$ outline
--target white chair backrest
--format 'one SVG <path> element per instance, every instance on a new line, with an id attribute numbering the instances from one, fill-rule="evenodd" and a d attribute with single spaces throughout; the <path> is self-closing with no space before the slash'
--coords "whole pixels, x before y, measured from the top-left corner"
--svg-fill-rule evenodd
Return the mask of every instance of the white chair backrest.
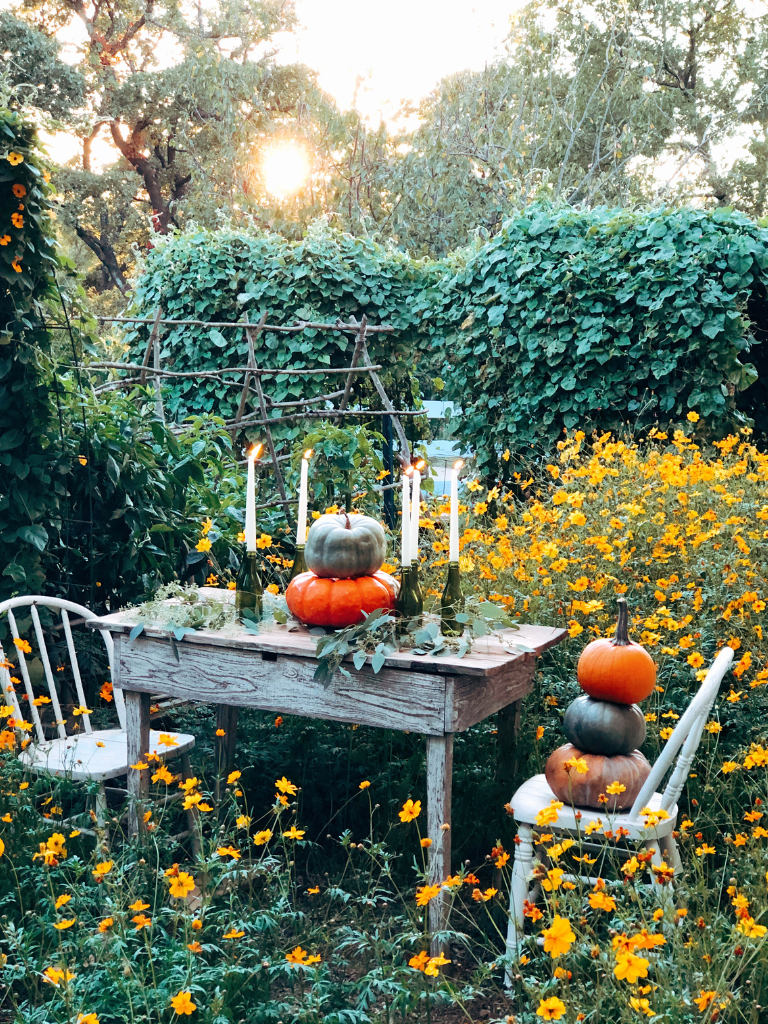
<path id="1" fill-rule="evenodd" d="M 668 811 L 676 804 L 686 780 L 707 719 L 715 700 L 722 680 L 730 666 L 734 655 L 733 648 L 725 647 L 719 652 L 695 696 L 681 718 L 653 766 L 650 774 L 628 814 L 631 819 L 638 819 L 640 810 L 647 806 L 672 764 L 677 752 L 681 750 L 676 766 L 662 795 L 661 809 Z"/>
<path id="2" fill-rule="evenodd" d="M 29 595 L 10 599 L 0 603 L 0 616 L 6 614 L 13 639 L 21 640 L 13 609 L 29 611 L 34 629 L 38 653 L 42 664 L 59 737 L 63 739 L 67 735 L 62 717 L 59 696 L 51 666 L 43 628 L 37 608 L 42 607 L 59 611 L 78 699 L 81 706 L 85 706 L 86 702 L 70 623 L 69 612 L 86 621 L 97 617 L 92 611 L 81 605 L 61 599 L 35 595 Z M 15 645 L 10 653 L 17 658 L 29 705 L 29 711 L 39 742 L 44 742 L 45 736 L 37 706 L 24 651 Z M 8 668 L 2 666 L 7 657 L 0 642 L 0 680 L 6 704 L 12 708 L 15 718 L 24 719 Z M 125 730 L 125 710 L 122 692 L 114 688 L 113 695 L 121 727 Z M 113 669 L 114 643 L 109 631 L 99 631 L 104 639 L 111 674 Z M 88 714 L 82 714 L 83 729 L 87 733 L 93 732 Z"/>

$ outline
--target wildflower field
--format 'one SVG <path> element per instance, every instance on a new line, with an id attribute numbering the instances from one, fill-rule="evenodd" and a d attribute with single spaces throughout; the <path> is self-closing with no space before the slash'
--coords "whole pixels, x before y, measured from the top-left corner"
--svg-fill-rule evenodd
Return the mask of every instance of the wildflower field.
<path id="1" fill-rule="evenodd" d="M 108 835 L 86 820 L 82 828 L 62 827 L 61 816 L 81 790 L 25 776 L 10 750 L 0 760 L 1 796 L 0 1019 L 38 1024 L 341 1022 L 563 1021 L 757 1024 L 768 1019 L 768 820 L 764 779 L 768 760 L 768 636 L 764 640 L 768 530 L 768 458 L 745 433 L 720 440 L 697 438 L 695 412 L 676 434 L 654 433 L 637 443 L 574 434 L 532 470 L 507 458 L 507 483 L 469 481 L 462 515 L 461 566 L 466 595 L 496 602 L 518 620 L 565 626 L 570 637 L 541 660 L 535 691 L 526 699 L 514 763 L 502 765 L 492 719 L 456 737 L 452 875 L 445 879 L 452 905 L 443 954 L 432 955 L 425 910 L 440 889 L 426 881 L 427 836 L 423 786 L 423 738 L 254 713 L 243 715 L 236 766 L 217 802 L 210 770 L 215 724 L 206 709 L 184 712 L 172 725 L 196 733 L 195 779 L 181 782 L 173 762 L 153 764 L 152 802 L 140 841 L 127 841 L 114 809 Z M 562 741 L 563 710 L 578 693 L 575 664 L 586 641 L 613 633 L 616 595 L 629 602 L 631 635 L 651 652 L 658 666 L 657 690 L 643 706 L 649 730 L 644 752 L 653 762 L 719 648 L 728 643 L 736 652 L 682 795 L 676 833 L 684 867 L 682 875 L 629 848 L 607 812 L 596 835 L 557 836 L 557 806 L 545 811 L 537 828 L 539 900 L 526 906 L 528 939 L 517 961 L 504 960 L 504 941 L 515 830 L 505 802 Z M 446 508 L 431 500 L 423 505 L 423 565 L 429 599 L 439 601 L 447 554 Z M 173 839 L 187 828 L 184 807 L 197 809 L 196 838 Z M 110 717 L 104 700 L 93 719 Z M 203 535 L 216 537 L 216 517 Z M 591 881 L 570 880 L 580 869 Z"/>

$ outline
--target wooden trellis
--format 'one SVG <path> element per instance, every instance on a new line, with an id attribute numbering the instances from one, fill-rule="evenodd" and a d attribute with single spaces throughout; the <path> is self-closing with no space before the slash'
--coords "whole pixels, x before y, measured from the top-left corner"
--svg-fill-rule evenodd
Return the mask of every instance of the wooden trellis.
<path id="1" fill-rule="evenodd" d="M 280 463 L 291 456 L 278 456 L 271 428 L 276 424 L 301 419 L 323 419 L 375 415 L 369 410 L 349 410 L 348 404 L 355 375 L 367 373 L 384 406 L 381 414 L 389 419 L 398 438 L 402 464 L 410 462 L 410 447 L 400 418 L 424 415 L 424 410 L 395 410 L 377 372 L 384 367 L 371 361 L 366 338 L 375 333 L 393 333 L 394 327 L 383 324 L 370 324 L 364 314 L 359 322 L 352 316 L 347 323 L 338 318 L 335 323 L 300 321 L 290 325 L 269 325 L 266 312 L 256 324 L 249 323 L 247 314 L 238 322 L 217 322 L 163 319 L 163 308 L 158 307 L 153 317 L 103 317 L 100 322 L 152 324 L 142 364 L 104 361 L 91 363 L 81 368 L 89 370 L 122 370 L 132 375 L 95 386 L 95 392 L 145 384 L 148 376 L 154 380 L 157 418 L 165 421 L 161 389 L 162 378 L 214 379 L 227 387 L 241 390 L 236 415 L 224 423 L 233 439 L 244 427 L 263 427 L 269 456 L 264 462 L 272 465 L 279 494 L 278 503 L 285 506 L 287 515 L 293 502 L 287 496 Z M 161 364 L 161 334 L 163 327 L 196 326 L 245 330 L 248 347 L 247 366 L 208 370 L 178 371 L 163 368 Z M 309 329 L 355 334 L 355 346 L 350 366 L 341 368 L 275 369 L 257 366 L 256 343 L 264 332 L 294 334 Z M 289 375 L 302 377 L 347 375 L 344 387 L 313 398 L 276 402 L 264 394 L 262 383 L 263 376 Z M 314 405 L 330 402 L 340 399 L 338 408 L 312 409 Z M 400 485 L 391 481 L 381 488 L 385 492 Z M 257 407 L 247 412 L 249 400 Z M 281 410 L 278 416 L 269 415 L 274 410 Z"/>

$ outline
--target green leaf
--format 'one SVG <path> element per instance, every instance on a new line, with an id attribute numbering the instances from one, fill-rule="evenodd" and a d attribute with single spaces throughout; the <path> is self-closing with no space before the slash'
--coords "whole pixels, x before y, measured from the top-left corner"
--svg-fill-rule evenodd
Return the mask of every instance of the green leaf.
<path id="1" fill-rule="evenodd" d="M 41 552 L 45 551 L 49 538 L 47 531 L 40 525 L 20 527 L 17 533 L 18 538 L 34 547 Z"/>
<path id="2" fill-rule="evenodd" d="M 120 469 L 114 458 L 110 455 L 108 455 L 106 461 L 106 469 L 107 475 L 114 486 L 117 486 L 120 478 Z"/>
<path id="3" fill-rule="evenodd" d="M 134 641 L 144 630 L 144 624 L 138 624 L 132 628 L 129 634 L 129 640 Z"/>

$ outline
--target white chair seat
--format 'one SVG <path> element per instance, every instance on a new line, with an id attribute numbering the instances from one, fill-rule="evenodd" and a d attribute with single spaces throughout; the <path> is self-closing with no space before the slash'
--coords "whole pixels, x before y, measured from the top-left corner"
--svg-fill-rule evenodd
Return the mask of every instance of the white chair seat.
<path id="1" fill-rule="evenodd" d="M 656 837 L 660 838 L 669 834 L 675 827 L 678 810 L 676 803 L 668 812 L 669 818 L 661 821 L 650 829 L 645 829 L 641 820 L 630 818 L 628 813 L 612 813 L 584 808 L 573 808 L 566 804 L 558 813 L 558 820 L 553 826 L 541 826 L 542 831 L 580 831 L 582 836 L 590 823 L 601 820 L 606 828 L 615 832 L 619 828 L 625 828 L 630 834 L 625 838 L 644 841 Z M 537 814 L 557 799 L 548 784 L 544 774 L 539 774 L 526 781 L 515 793 L 511 800 L 515 821 L 535 826 Z M 664 795 L 657 791 L 649 798 L 647 806 L 652 810 L 659 810 Z M 580 812 L 581 817 L 577 822 L 575 812 Z"/>
<path id="2" fill-rule="evenodd" d="M 127 733 L 120 729 L 112 729 L 79 734 L 31 745 L 18 756 L 20 760 L 30 771 L 68 777 L 77 780 L 95 779 L 106 780 L 126 774 L 128 770 L 127 747 Z M 159 743 L 160 732 L 150 731 L 149 751 L 156 753 L 163 760 L 182 754 L 190 750 L 195 744 L 194 736 L 181 733 L 171 733 L 178 745 L 168 748 Z M 158 763 L 153 761 L 150 767 Z"/>

